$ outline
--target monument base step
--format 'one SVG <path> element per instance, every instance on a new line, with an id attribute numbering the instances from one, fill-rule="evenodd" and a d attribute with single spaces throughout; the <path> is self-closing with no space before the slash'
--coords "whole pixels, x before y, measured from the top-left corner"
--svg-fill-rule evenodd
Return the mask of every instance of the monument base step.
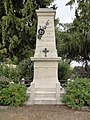
<path id="1" fill-rule="evenodd" d="M 38 98 L 35 98 L 34 104 L 56 104 L 56 99 L 54 98 L 40 98 L 42 99 Z"/>
<path id="2" fill-rule="evenodd" d="M 62 101 L 62 97 L 65 93 L 64 89 L 60 90 L 59 96 L 61 97 L 58 99 L 57 100 L 56 95 L 55 88 L 35 88 L 34 94 L 32 95 L 34 95 L 32 98 L 31 93 L 31 88 L 28 88 L 27 90 L 27 94 L 29 97 L 28 101 L 25 102 L 25 105 L 41 104 L 51 104 L 49 105 L 54 104 L 64 104 L 60 101 Z"/>
<path id="3" fill-rule="evenodd" d="M 54 99 L 48 98 L 39 99 L 41 98 L 35 98 L 35 100 L 27 99 L 29 100 L 24 103 L 26 105 L 31 105 L 35 104 L 42 105 L 51 105 L 60 104 L 64 104 L 59 100 L 58 102 L 57 100 L 53 98 Z"/>
<path id="4" fill-rule="evenodd" d="M 56 88 L 35 88 L 35 91 L 43 91 L 48 92 L 52 92 L 56 91 Z"/>
<path id="5" fill-rule="evenodd" d="M 40 91 L 36 91 L 35 94 L 35 98 L 42 98 L 40 99 L 47 98 L 54 98 L 56 94 L 55 92 L 50 92 Z"/>

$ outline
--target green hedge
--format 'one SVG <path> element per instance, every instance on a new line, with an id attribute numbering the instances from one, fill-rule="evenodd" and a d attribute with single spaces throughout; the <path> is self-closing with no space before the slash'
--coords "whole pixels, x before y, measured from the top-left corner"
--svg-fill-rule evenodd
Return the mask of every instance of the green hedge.
<path id="1" fill-rule="evenodd" d="M 0 105 L 4 105 L 17 106 L 23 105 L 23 104 L 27 99 L 28 97 L 26 95 L 26 87 L 24 85 L 14 84 L 10 84 L 6 87 L 1 89 L 0 92 Z"/>
<path id="2" fill-rule="evenodd" d="M 70 83 L 66 85 L 65 90 L 66 92 L 64 96 L 63 97 L 62 101 L 68 106 L 72 108 L 79 109 L 83 108 L 81 107 L 88 105 L 86 106 L 90 106 L 90 80 L 81 78 L 79 78 L 75 79 L 72 83 L 71 81 Z"/>
<path id="3" fill-rule="evenodd" d="M 3 64 L 0 65 L 0 76 L 4 76 L 10 80 L 8 81 L 14 81 L 12 82 L 18 83 L 20 79 L 20 77 L 19 72 L 20 72 L 18 68 L 17 69 L 17 65 L 14 69 L 14 67 L 9 65 L 8 63 L 8 65 L 3 63 Z"/>
<path id="4" fill-rule="evenodd" d="M 7 87 L 7 85 L 8 85 L 10 81 L 7 77 L 3 76 L 0 76 L 0 90 L 3 88 Z"/>
<path id="5" fill-rule="evenodd" d="M 32 81 L 33 79 L 33 64 L 30 59 L 28 60 L 23 60 L 17 65 L 16 66 L 12 64 L 8 64 L 2 63 L 0 66 L 0 76 L 4 76 L 9 79 L 9 82 L 12 81 L 16 83 L 19 83 L 22 78 L 26 78 L 24 79 Z"/>
<path id="6" fill-rule="evenodd" d="M 70 63 L 69 65 L 67 60 L 61 60 L 61 61 L 58 65 L 58 78 L 60 82 L 61 83 L 65 83 L 63 82 L 68 81 L 66 80 L 70 78 L 72 73 L 72 68 L 71 70 Z"/>
<path id="7" fill-rule="evenodd" d="M 20 81 L 22 78 L 26 78 L 25 79 L 30 81 L 30 83 L 33 79 L 33 64 L 30 59 L 28 60 L 23 60 L 19 63 L 18 68 L 19 71 Z"/>

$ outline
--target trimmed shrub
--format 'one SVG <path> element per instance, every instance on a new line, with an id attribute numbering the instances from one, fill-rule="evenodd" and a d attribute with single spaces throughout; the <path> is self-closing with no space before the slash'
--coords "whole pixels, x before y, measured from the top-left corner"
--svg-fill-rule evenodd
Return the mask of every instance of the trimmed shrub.
<path id="1" fill-rule="evenodd" d="M 4 76 L 0 76 L 0 90 L 3 88 L 7 87 L 8 83 L 9 85 L 10 79 L 8 79 L 8 78 Z"/>
<path id="2" fill-rule="evenodd" d="M 22 78 L 23 78 L 27 81 L 31 82 L 33 79 L 33 62 L 32 64 L 31 60 L 25 60 L 21 61 L 18 65 L 8 64 L 2 63 L 0 66 L 0 76 L 4 76 L 4 77 L 9 79 L 9 82 L 12 81 L 15 83 L 19 83 Z"/>
<path id="3" fill-rule="evenodd" d="M 81 78 L 79 78 L 75 79 L 72 83 L 71 81 L 70 83 L 66 85 L 65 90 L 66 92 L 63 97 L 62 100 L 66 105 L 72 108 L 78 109 L 83 108 L 81 107 L 88 105 L 86 106 L 90 106 L 90 80 Z"/>
<path id="4" fill-rule="evenodd" d="M 24 60 L 19 63 L 18 68 L 19 69 L 20 81 L 23 77 L 25 80 L 29 80 L 31 82 L 33 79 L 33 64 L 30 59 L 28 60 Z"/>
<path id="5" fill-rule="evenodd" d="M 27 99 L 28 97 L 26 95 L 26 90 L 27 90 L 25 86 L 26 85 L 13 84 L 9 84 L 6 88 L 2 88 L 0 91 L 0 105 L 6 105 L 15 106 L 19 106 L 23 105 L 23 104 Z"/>
<path id="6" fill-rule="evenodd" d="M 58 78 L 61 83 L 65 83 L 63 82 L 67 81 L 68 78 L 70 78 L 72 71 L 70 66 L 71 65 L 67 63 L 69 62 L 63 60 L 59 63 L 58 68 Z"/>
<path id="7" fill-rule="evenodd" d="M 15 67 L 5 64 L 1 64 L 0 67 L 0 76 L 4 76 L 10 80 L 16 83 L 18 83 L 20 78 L 19 74 L 19 70 L 16 65 L 16 67 Z"/>

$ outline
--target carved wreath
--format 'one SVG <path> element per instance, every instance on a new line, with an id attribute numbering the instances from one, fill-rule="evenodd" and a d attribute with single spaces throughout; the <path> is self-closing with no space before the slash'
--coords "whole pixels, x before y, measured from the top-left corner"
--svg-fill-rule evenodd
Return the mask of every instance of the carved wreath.
<path id="1" fill-rule="evenodd" d="M 42 35 L 44 34 L 46 29 L 49 24 L 49 20 L 48 19 L 45 26 L 39 26 L 38 33 L 37 37 L 39 38 L 37 39 L 41 39 Z"/>

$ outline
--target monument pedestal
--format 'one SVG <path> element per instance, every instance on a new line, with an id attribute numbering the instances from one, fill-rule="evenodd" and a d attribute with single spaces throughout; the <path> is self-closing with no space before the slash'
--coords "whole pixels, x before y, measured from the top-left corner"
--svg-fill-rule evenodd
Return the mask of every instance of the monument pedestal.
<path id="1" fill-rule="evenodd" d="M 30 85 L 32 86 L 33 83 L 35 89 L 34 92 L 35 90 L 34 95 L 34 104 L 57 104 L 58 101 L 60 101 L 60 83 L 58 82 L 57 73 L 58 73 L 57 68 L 58 64 L 58 60 L 60 60 L 60 58 L 31 58 L 34 62 L 34 70 L 35 68 L 34 75 L 34 79 L 32 84 Z M 31 96 L 33 96 L 32 94 Z"/>
<path id="2" fill-rule="evenodd" d="M 54 19 L 55 15 L 55 10 L 47 8 L 39 8 L 41 9 L 37 10 L 38 22 L 37 37 L 36 44 L 35 55 L 31 59 L 34 63 L 34 75 L 33 82 L 31 84 L 30 88 L 28 88 L 28 93 L 30 96 L 30 97 L 26 104 L 28 105 L 31 104 L 60 104 L 60 84 L 58 80 L 58 61 L 60 61 L 60 57 L 57 56 L 56 44 L 55 39 Z"/>
<path id="3" fill-rule="evenodd" d="M 60 83 L 58 81 L 58 74 L 57 76 L 58 70 L 57 72 L 58 68 L 58 62 L 60 59 L 59 57 L 55 58 L 38 58 L 32 57 L 31 60 L 34 61 L 34 78 L 32 84 L 31 82 L 31 87 L 29 88 L 30 94 L 30 98 L 28 102 L 27 101 L 27 105 L 34 104 L 61 104 L 60 97 Z"/>

